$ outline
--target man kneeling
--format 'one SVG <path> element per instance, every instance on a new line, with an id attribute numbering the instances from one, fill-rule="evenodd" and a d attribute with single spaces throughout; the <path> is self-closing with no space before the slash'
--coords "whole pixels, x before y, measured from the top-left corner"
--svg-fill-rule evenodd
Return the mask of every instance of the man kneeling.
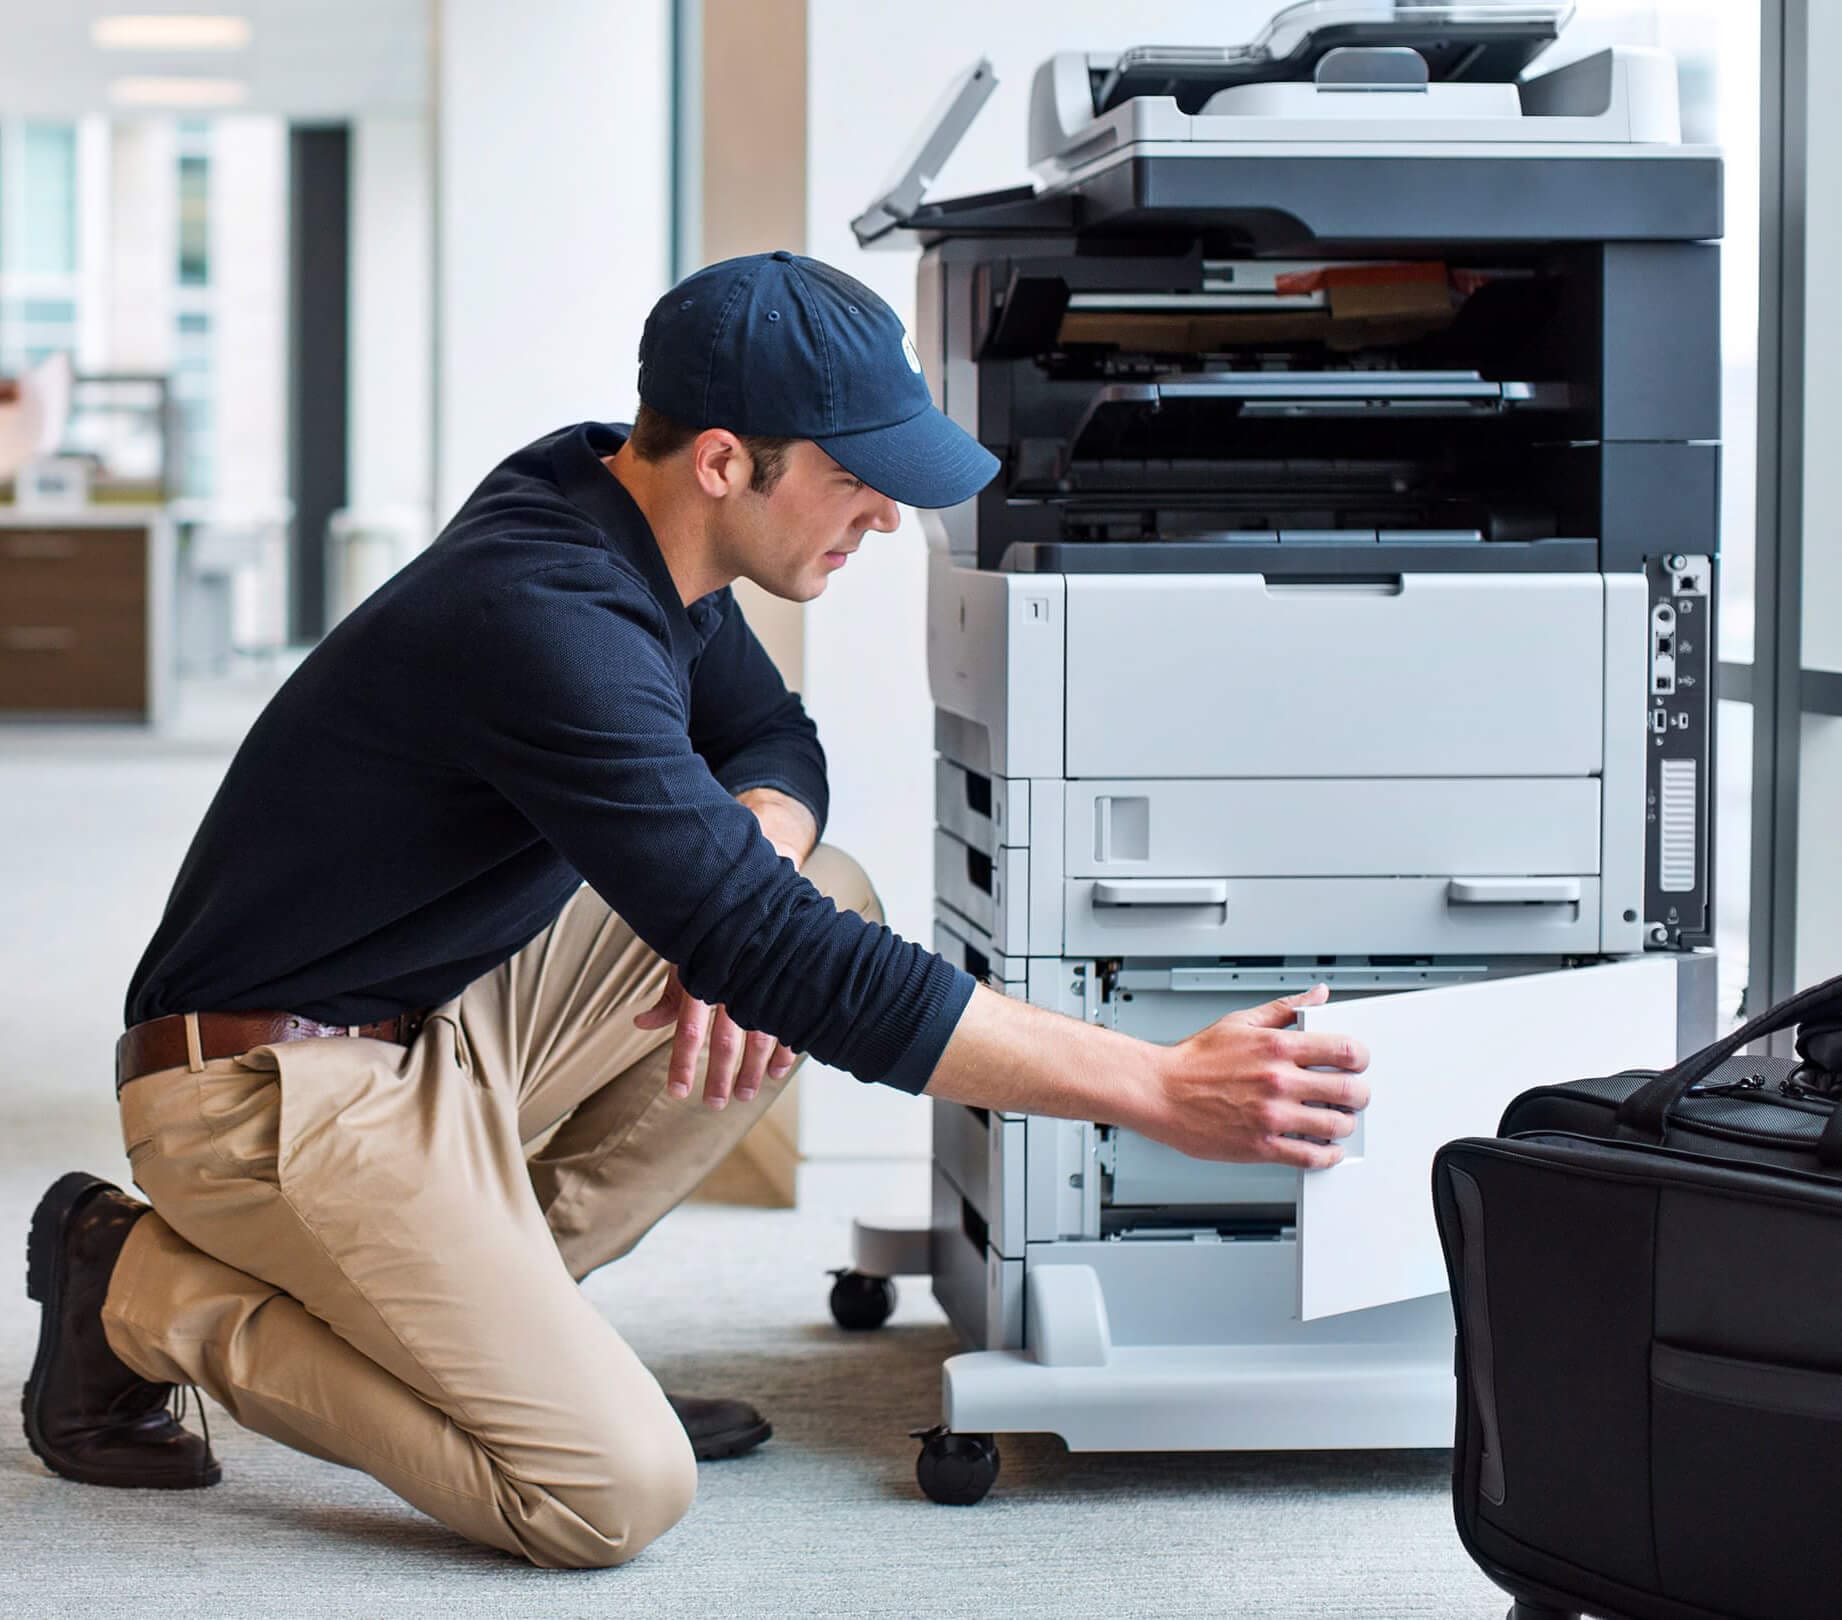
<path id="1" fill-rule="evenodd" d="M 127 1156 L 152 1208 L 81 1172 L 60 1179 L 38 1207 L 29 1240 L 30 1287 L 44 1314 L 24 1412 L 32 1449 L 56 1472 L 101 1485 L 189 1487 L 216 1483 L 219 1464 L 168 1407 L 176 1386 L 198 1385 L 254 1431 L 365 1472 L 460 1533 L 551 1567 L 625 1562 L 686 1513 L 697 1461 L 749 1450 L 771 1430 L 744 1400 L 667 1395 L 575 1284 L 627 1250 L 743 1137 L 806 1052 L 869 1081 L 981 1106 L 1115 1122 L 1199 1157 L 1328 1165 L 1367 1099 L 1356 1042 L 1286 1029 L 1298 998 L 1227 1018 L 1174 1047 L 1155 1046 L 1006 1000 L 887 928 L 862 869 L 820 839 L 828 796 L 815 729 L 750 631 L 729 588 L 740 577 L 793 602 L 814 599 L 869 533 L 896 530 L 899 502 L 934 508 L 970 499 L 998 470 L 993 457 L 933 408 L 899 318 L 865 286 L 818 262 L 776 252 L 708 267 L 660 300 L 643 335 L 637 423 L 569 426 L 517 452 L 489 474 L 433 545 L 339 625 L 277 694 L 244 741 L 196 837 L 129 992 L 117 1081 Z"/>

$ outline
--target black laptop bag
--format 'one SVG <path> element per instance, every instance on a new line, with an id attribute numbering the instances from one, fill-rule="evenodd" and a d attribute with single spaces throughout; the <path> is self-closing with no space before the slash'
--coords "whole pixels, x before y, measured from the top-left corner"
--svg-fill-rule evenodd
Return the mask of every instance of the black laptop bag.
<path id="1" fill-rule="evenodd" d="M 1457 1322 L 1458 1413 L 1454 1465 L 1455 1515 L 1463 1544 L 1484 1570 L 1518 1600 L 1516 1616 L 1586 1613 L 1622 1620 L 1835 1620 L 1842 1615 L 1842 1109 L 1842 976 L 1800 993 L 1675 1066 L 1533 1089 L 1509 1104 L 1495 1139 L 1459 1139 L 1435 1156 L 1432 1188 Z M 1736 1057 L 1751 1040 L 1798 1024 L 1797 1059 Z"/>

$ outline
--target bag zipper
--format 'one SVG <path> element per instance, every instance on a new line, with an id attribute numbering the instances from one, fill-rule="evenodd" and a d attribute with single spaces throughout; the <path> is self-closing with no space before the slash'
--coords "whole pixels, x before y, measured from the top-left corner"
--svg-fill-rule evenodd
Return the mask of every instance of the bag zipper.
<path id="1" fill-rule="evenodd" d="M 1716 1084 L 1706 1080 L 1697 1082 L 1689 1087 L 1682 1095 L 1684 1099 L 1692 1097 L 1726 1097 L 1751 1092 L 1764 1092 L 1765 1082 L 1762 1075 L 1755 1073 L 1743 1076 L 1738 1080 Z"/>

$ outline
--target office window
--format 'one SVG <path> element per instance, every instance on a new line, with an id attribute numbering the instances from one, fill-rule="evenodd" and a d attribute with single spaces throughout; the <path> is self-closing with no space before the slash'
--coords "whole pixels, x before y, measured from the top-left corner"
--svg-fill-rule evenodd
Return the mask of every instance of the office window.
<path id="1" fill-rule="evenodd" d="M 79 319 L 77 268 L 77 143 L 74 125 L 8 120 L 0 131 L 0 372 L 17 371 L 52 354 L 76 350 Z"/>
<path id="2" fill-rule="evenodd" d="M 200 500 L 214 494 L 213 328 L 210 313 L 200 310 L 182 310 L 176 318 L 172 388 L 182 432 L 181 494 Z"/>
<path id="3" fill-rule="evenodd" d="M 201 154 L 184 154 L 179 158 L 178 277 L 181 286 L 204 286 L 209 280 L 208 223 L 209 185 L 209 159 Z"/>
<path id="4" fill-rule="evenodd" d="M 23 131 L 21 172 L 22 194 L 17 219 L 20 235 L 19 250 L 12 267 L 26 273 L 69 274 L 76 269 L 76 140 L 73 126 L 27 123 Z"/>

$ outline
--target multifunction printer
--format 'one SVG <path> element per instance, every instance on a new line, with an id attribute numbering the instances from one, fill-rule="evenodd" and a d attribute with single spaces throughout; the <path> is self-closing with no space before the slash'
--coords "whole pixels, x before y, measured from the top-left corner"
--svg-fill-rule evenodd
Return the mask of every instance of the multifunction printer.
<path id="1" fill-rule="evenodd" d="M 1174 1042 L 1232 1011 L 1324 981 L 1332 999 L 1300 1020 L 1366 1041 L 1373 1098 L 1341 1163 L 1323 1172 L 1199 1161 L 1117 1126 L 935 1104 L 930 1229 L 859 1227 L 831 1306 L 847 1326 L 882 1321 L 896 1275 L 924 1275 L 969 1349 L 945 1363 L 942 1421 L 922 1437 L 921 1484 L 937 1500 L 977 1501 L 997 1472 L 996 1432 L 1051 1431 L 1076 1451 L 1448 1446 L 1453 1431 L 1452 1322 L 1427 1188 L 1432 1152 L 1452 1136 L 1492 1132 L 1505 1101 L 1530 1085 L 1671 1062 L 1713 1031 L 1711 795 L 1719 415 L 1719 156 L 1681 143 L 1674 62 L 1657 49 L 1613 48 L 1544 72 L 1569 5 L 1318 0 L 1284 10 L 1250 46 L 1056 53 L 1037 71 L 1029 107 L 1030 186 L 936 203 L 924 190 L 995 83 L 988 63 L 964 74 L 856 230 L 864 243 L 920 245 L 916 341 L 938 406 L 1002 459 L 1002 472 L 972 503 L 930 515 L 927 658 L 936 719 L 935 947 L 1003 993 L 1154 1041 Z"/>

